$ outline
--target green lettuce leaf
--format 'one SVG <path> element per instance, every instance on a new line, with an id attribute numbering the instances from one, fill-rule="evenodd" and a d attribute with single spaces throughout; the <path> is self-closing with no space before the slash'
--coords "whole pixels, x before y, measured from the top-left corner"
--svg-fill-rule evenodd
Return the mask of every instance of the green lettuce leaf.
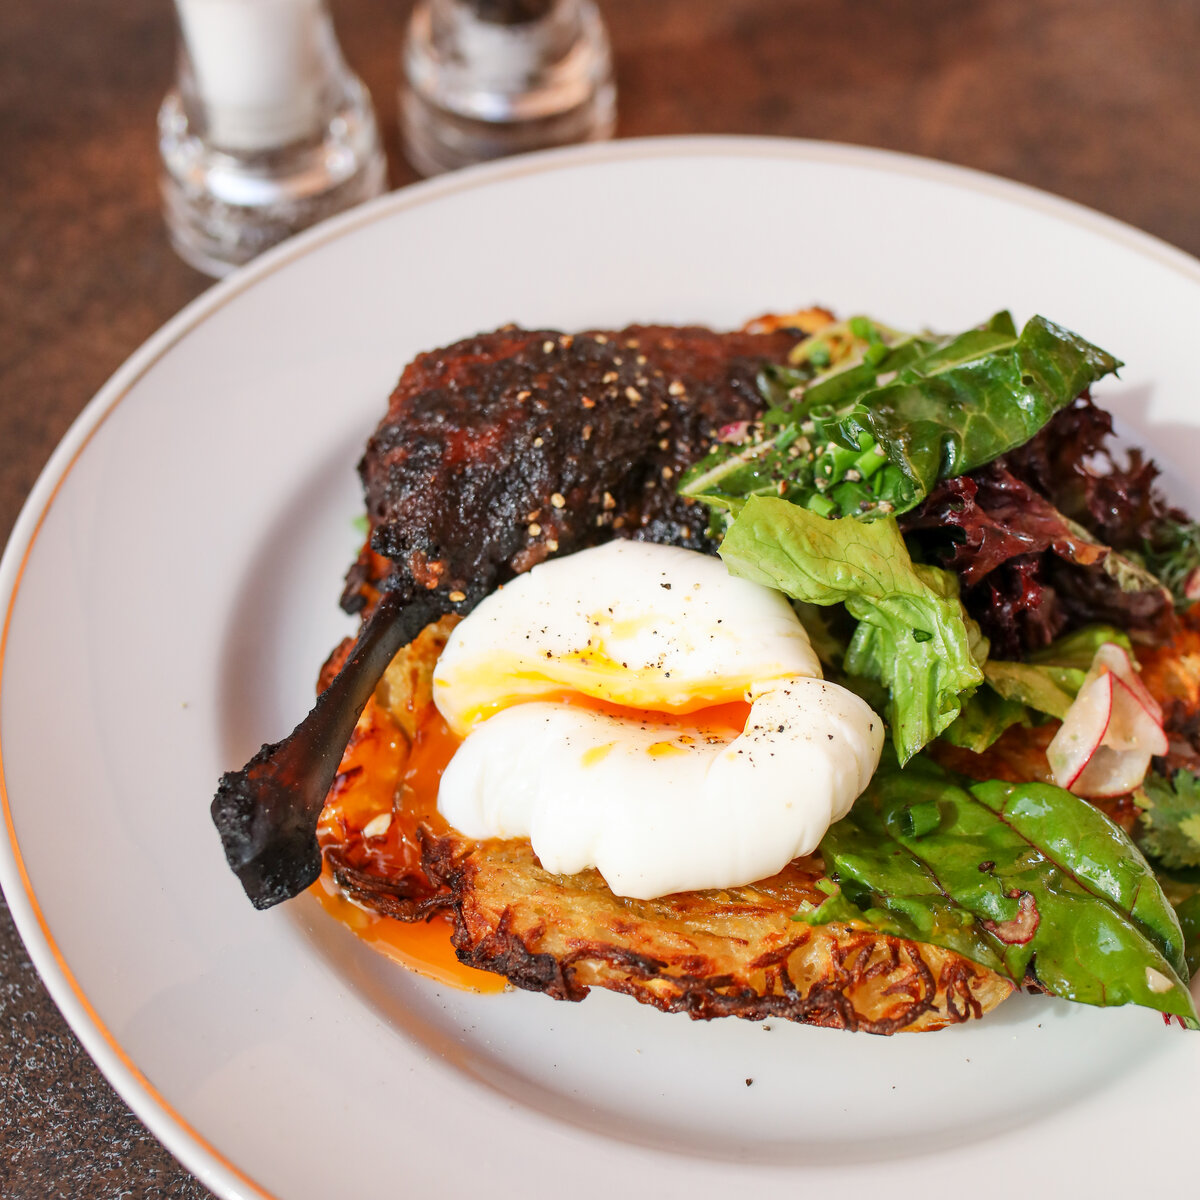
<path id="1" fill-rule="evenodd" d="M 807 633 L 814 650 L 825 668 L 840 671 L 853 629 L 853 622 L 847 619 L 844 613 L 830 607 L 793 600 L 792 605 Z M 843 624 L 850 628 L 843 629 Z"/>
<path id="2" fill-rule="evenodd" d="M 1085 672 L 1090 668 L 1096 652 L 1103 644 L 1114 643 L 1133 655 L 1132 642 L 1126 632 L 1113 626 L 1105 624 L 1091 624 L 1080 628 L 1053 641 L 1048 647 L 1028 654 L 1028 662 L 1077 669 Z"/>
<path id="3" fill-rule="evenodd" d="M 972 651 L 972 636 L 957 594 L 957 581 L 951 573 L 911 561 L 894 518 L 868 523 L 828 520 L 784 500 L 754 497 L 747 501 L 725 536 L 719 551 L 731 573 L 778 589 L 796 600 L 824 606 L 842 604 L 858 623 L 844 659 L 846 673 L 879 681 L 891 690 L 887 716 L 899 759 L 904 762 L 951 724 L 959 714 L 963 695 L 980 685 L 984 676 Z"/>
<path id="4" fill-rule="evenodd" d="M 886 762 L 847 818 L 831 827 L 820 849 L 841 890 L 826 903 L 798 917 L 811 923 L 847 920 L 853 911 L 864 924 L 949 948 L 1020 983 L 1031 980 L 1057 996 L 1095 1005 L 1138 1004 L 1181 1017 L 1191 1028 L 1200 1028 L 1186 984 L 1188 973 L 1180 922 L 1142 855 L 1119 828 L 1086 802 L 1050 785 L 962 782 L 920 757 L 903 770 Z"/>
<path id="5" fill-rule="evenodd" d="M 989 660 L 984 667 L 985 679 L 992 690 L 1005 699 L 1049 715 L 1060 720 L 1064 718 L 1086 676 L 1086 671 L 1082 669 L 996 660 Z"/>
<path id="6" fill-rule="evenodd" d="M 777 370 L 764 376 L 763 390 L 771 406 L 764 419 L 736 443 L 720 443 L 682 478 L 680 492 L 709 502 L 723 522 L 749 495 L 780 496 L 823 515 L 871 518 L 916 507 L 939 480 L 967 473 L 1028 440 L 1084 389 L 1121 365 L 1116 359 L 1072 333 L 1037 315 L 1017 334 L 1008 313 L 998 313 L 982 328 L 944 339 L 912 338 L 893 347 L 878 339 L 867 344 L 863 361 L 815 381 L 800 371 Z"/>
<path id="7" fill-rule="evenodd" d="M 1024 704 L 1016 700 L 1006 698 L 989 687 L 982 687 L 964 701 L 959 717 L 942 732 L 941 739 L 950 744 L 979 754 L 993 745 L 1006 730 L 1014 725 L 1021 724 L 1028 726 L 1031 722 L 1028 710 Z M 986 662 L 983 667 L 986 679 L 989 666 Z"/>
<path id="8" fill-rule="evenodd" d="M 1097 649 L 1104 643 L 1116 643 L 1132 654 L 1131 642 L 1124 632 L 1108 625 L 1090 625 L 1059 638 L 1048 647 L 1031 655 L 1028 663 L 989 659 L 982 664 L 987 686 L 975 695 L 964 709 L 963 716 L 943 734 L 943 740 L 979 752 L 991 744 L 1010 724 L 1030 723 L 1030 710 L 1062 720 L 1076 696 Z M 963 721 L 970 714 L 970 723 Z"/>

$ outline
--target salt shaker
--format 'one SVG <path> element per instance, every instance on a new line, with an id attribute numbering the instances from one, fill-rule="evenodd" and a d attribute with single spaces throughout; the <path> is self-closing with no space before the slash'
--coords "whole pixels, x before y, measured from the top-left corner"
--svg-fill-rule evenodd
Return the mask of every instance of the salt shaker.
<path id="1" fill-rule="evenodd" d="M 158 116 L 164 214 L 173 246 L 186 261 L 209 275 L 223 275 L 296 232 L 324 218 L 382 193 L 386 188 L 386 167 L 369 94 L 344 62 L 324 0 L 175 0 L 181 36 L 177 83 L 164 100 Z"/>
<path id="2" fill-rule="evenodd" d="M 419 173 L 430 175 L 515 153 L 611 137 L 615 123 L 615 95 L 608 38 L 599 10 L 591 0 L 418 0 L 411 15 L 403 57 L 401 115 L 405 154 Z"/>

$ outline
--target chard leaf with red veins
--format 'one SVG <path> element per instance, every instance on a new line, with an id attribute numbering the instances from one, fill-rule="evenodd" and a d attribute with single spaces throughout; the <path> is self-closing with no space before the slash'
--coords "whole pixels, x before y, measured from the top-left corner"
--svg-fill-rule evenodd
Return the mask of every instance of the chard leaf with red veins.
<path id="1" fill-rule="evenodd" d="M 1018 335 L 1010 314 L 1001 311 L 980 327 L 949 338 L 911 338 L 895 343 L 895 332 L 859 317 L 848 324 L 866 334 L 859 362 L 814 378 L 815 356 L 798 368 L 765 372 L 760 387 L 769 406 L 762 420 L 721 440 L 682 477 L 680 491 L 711 504 L 718 527 L 750 496 L 780 496 L 825 516 L 871 519 L 912 509 L 943 479 L 965 474 L 1028 441 L 1092 384 L 1122 365 L 1113 356 L 1039 315 L 1030 319 Z"/>
<path id="2" fill-rule="evenodd" d="M 1137 1004 L 1180 1017 L 1190 1028 L 1200 1028 L 1187 986 L 1180 924 L 1145 859 L 1120 828 L 1087 803 L 1052 785 L 964 782 L 920 756 L 903 769 L 886 762 L 847 818 L 830 828 L 820 850 L 841 891 L 817 909 L 800 915 L 807 922 L 847 921 L 852 910 L 863 924 L 949 948 L 1020 983 L 1031 983 L 1062 998 L 1100 1006 Z"/>

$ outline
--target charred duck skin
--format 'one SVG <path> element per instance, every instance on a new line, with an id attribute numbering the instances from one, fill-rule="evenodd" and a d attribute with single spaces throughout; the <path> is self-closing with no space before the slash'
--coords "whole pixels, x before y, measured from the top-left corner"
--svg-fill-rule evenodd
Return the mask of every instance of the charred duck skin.
<path id="1" fill-rule="evenodd" d="M 698 327 L 633 326 L 621 331 L 568 334 L 507 328 L 420 356 L 406 369 L 360 465 L 372 532 L 369 547 L 349 574 L 342 605 L 352 612 L 372 608 L 354 651 L 307 718 L 282 742 L 264 746 L 242 770 L 225 774 L 210 809 L 229 863 L 255 907 L 268 908 L 297 894 L 318 878 L 321 858 L 315 832 L 320 812 L 357 719 L 394 653 L 448 612 L 464 614 L 501 583 L 554 554 L 567 554 L 621 535 L 708 550 L 705 509 L 675 495 L 675 476 L 705 451 L 723 425 L 755 417 L 764 406 L 755 379 L 763 361 L 782 361 L 798 338 L 795 331 L 717 333 Z"/>
<path id="2" fill-rule="evenodd" d="M 418 357 L 405 371 L 360 465 L 372 533 L 371 549 L 392 564 L 385 586 L 467 593 L 474 586 L 491 589 L 554 554 L 568 554 L 620 535 L 706 549 L 707 509 L 675 495 L 676 476 L 708 447 L 724 425 L 756 416 L 764 406 L 755 379 L 764 361 L 782 361 L 796 340 L 796 333 L 718 333 L 698 328 L 637 326 L 618 332 L 571 335 L 550 331 L 500 330 Z M 354 612 L 364 603 L 357 585 L 372 574 L 361 566 L 352 574 L 345 604 Z"/>

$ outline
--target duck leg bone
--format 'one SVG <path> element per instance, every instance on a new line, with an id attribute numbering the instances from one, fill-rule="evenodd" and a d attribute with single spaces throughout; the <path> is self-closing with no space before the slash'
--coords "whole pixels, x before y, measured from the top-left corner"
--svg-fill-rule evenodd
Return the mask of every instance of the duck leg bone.
<path id="1" fill-rule="evenodd" d="M 228 862 L 255 908 L 265 909 L 297 895 L 317 879 L 321 869 L 321 854 L 315 834 L 318 820 L 350 736 L 370 696 L 394 655 L 426 626 L 457 607 L 435 591 L 413 597 L 406 591 L 386 591 L 363 627 L 347 661 L 304 719 L 283 741 L 263 746 L 242 770 L 223 774 L 210 810 Z"/>

